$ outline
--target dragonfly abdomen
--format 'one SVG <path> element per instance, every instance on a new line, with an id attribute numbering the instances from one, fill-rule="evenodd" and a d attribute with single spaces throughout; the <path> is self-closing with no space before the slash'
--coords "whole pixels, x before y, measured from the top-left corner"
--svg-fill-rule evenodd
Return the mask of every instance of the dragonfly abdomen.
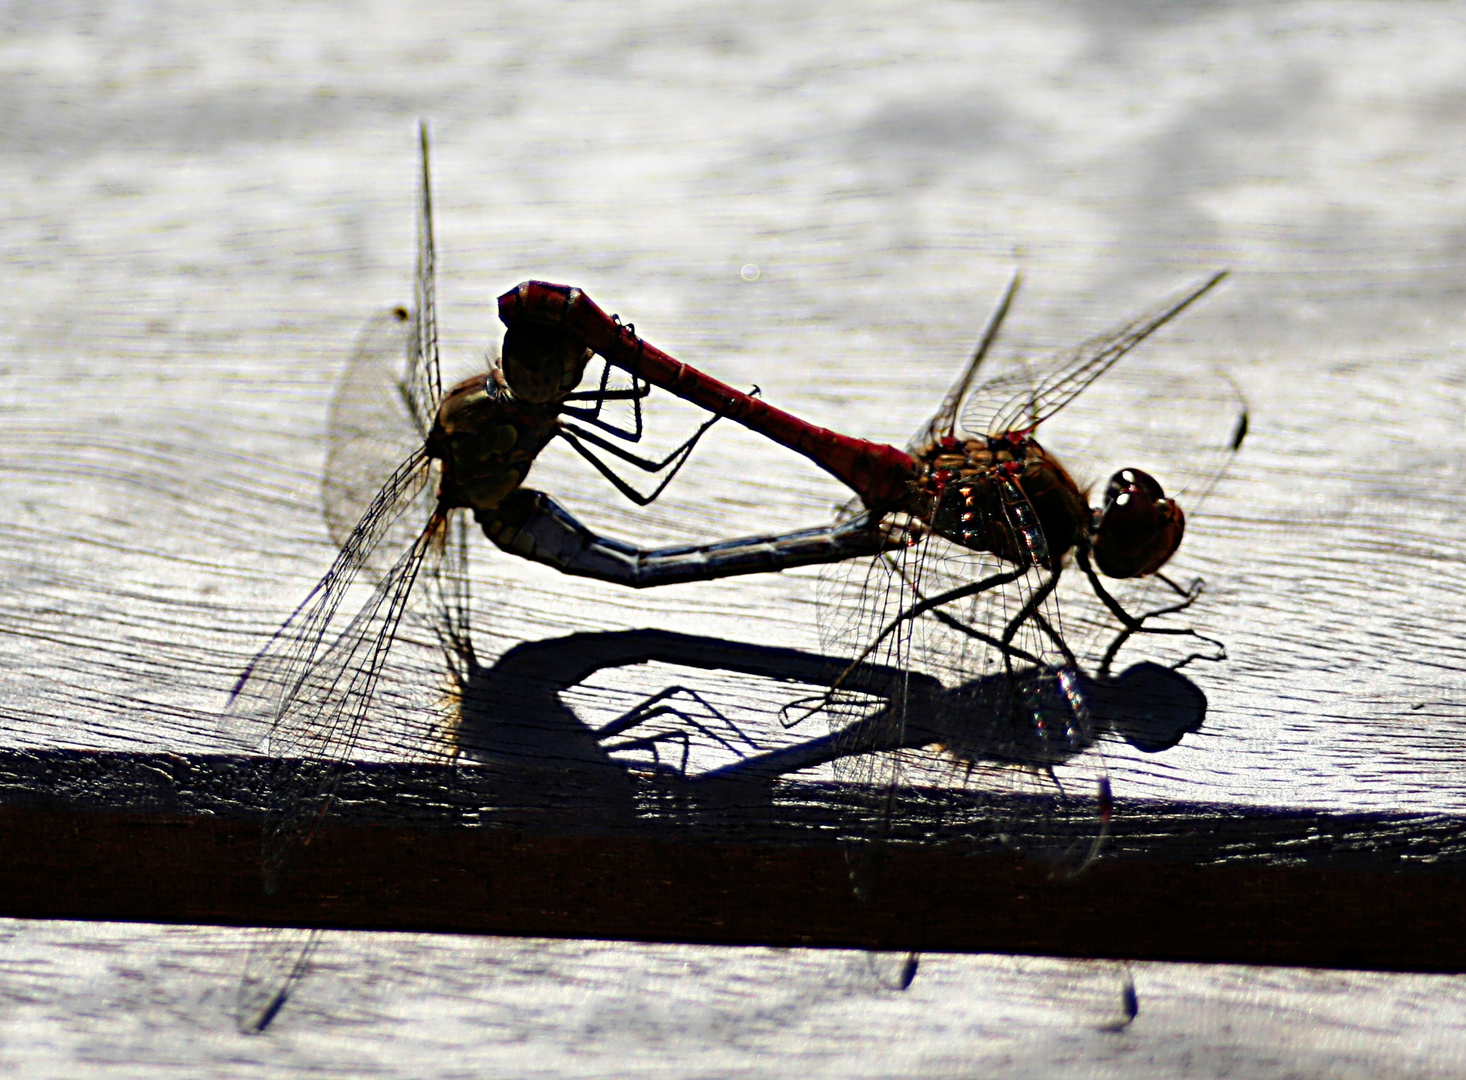
<path id="1" fill-rule="evenodd" d="M 815 426 L 750 394 L 740 391 L 681 363 L 635 335 L 632 328 L 607 314 L 579 289 L 531 280 L 498 297 L 500 319 L 511 329 L 525 322 L 564 327 L 611 363 L 710 412 L 732 420 L 807 457 L 855 491 L 868 507 L 885 507 L 907 498 L 918 471 L 917 464 L 909 455 L 891 446 L 847 436 Z"/>
<path id="2" fill-rule="evenodd" d="M 846 523 L 776 535 L 755 536 L 709 544 L 644 549 L 591 532 L 547 494 L 520 488 L 493 511 L 474 513 L 487 536 L 504 551 L 551 566 L 567 574 L 589 577 L 634 588 L 643 588 L 839 562 L 900 547 L 905 539 L 864 515 Z"/>

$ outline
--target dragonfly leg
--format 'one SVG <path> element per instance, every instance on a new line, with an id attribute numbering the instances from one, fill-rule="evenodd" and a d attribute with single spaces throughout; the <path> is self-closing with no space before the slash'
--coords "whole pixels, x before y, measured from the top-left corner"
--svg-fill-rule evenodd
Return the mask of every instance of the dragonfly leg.
<path id="1" fill-rule="evenodd" d="M 1190 627 L 1158 627 L 1146 625 L 1147 621 L 1153 618 L 1182 611 L 1190 607 L 1201 594 L 1201 582 L 1199 578 L 1188 590 L 1181 590 L 1167 578 L 1166 583 L 1185 597 L 1180 602 L 1135 616 L 1126 611 L 1105 588 L 1094 568 L 1084 547 L 1076 549 L 1077 561 L 1085 573 L 1093 590 L 1104 605 L 1121 624 L 1122 630 L 1107 649 L 1098 671 L 1100 678 L 1108 677 L 1114 660 L 1120 649 L 1131 636 L 1138 634 L 1191 637 L 1213 647 L 1213 653 L 1194 653 L 1172 666 L 1178 669 L 1195 660 L 1219 661 L 1226 658 L 1225 644 Z"/>
<path id="2" fill-rule="evenodd" d="M 1013 644 L 1010 639 L 1006 640 L 979 630 L 971 626 L 954 616 L 939 609 L 935 609 L 929 613 L 936 619 L 951 629 L 989 645 L 999 650 L 1010 667 L 1013 660 L 1033 664 L 1042 663 L 1040 658 Z M 1045 620 L 1041 620 L 1041 625 L 1054 637 L 1054 633 Z"/>
<path id="3" fill-rule="evenodd" d="M 568 406 L 562 407 L 562 412 L 594 425 L 628 442 L 639 442 L 643 433 L 643 418 L 641 402 L 651 394 L 652 385 L 633 374 L 631 387 L 626 389 L 610 389 L 608 385 L 611 365 L 603 359 L 603 370 L 599 387 L 596 391 L 573 392 L 565 397 L 563 401 L 594 401 L 593 407 L 587 408 Z M 601 419 L 600 414 L 606 402 L 614 400 L 632 401 L 633 410 L 633 428 L 628 430 Z"/>
<path id="4" fill-rule="evenodd" d="M 1056 628 L 1052 624 L 1042 611 L 1035 611 L 1033 615 L 1034 621 L 1064 655 L 1071 665 L 1078 666 L 1072 654 Z"/>
<path id="5" fill-rule="evenodd" d="M 1070 666 L 1077 666 L 1077 660 L 1067 645 L 1042 613 L 1042 606 L 1056 587 L 1060 576 L 1060 570 L 1055 570 L 1039 588 L 1035 590 L 1023 607 L 1007 624 L 1000 643 L 1011 675 L 1012 655 L 1011 642 L 1023 625 L 1030 620 L 1034 620 L 1056 645 Z"/>
<path id="6" fill-rule="evenodd" d="M 587 460 L 623 494 L 638 505 L 646 505 L 655 500 L 674 478 L 688 459 L 697 442 L 721 416 L 715 415 L 706 421 L 682 444 L 660 461 L 654 461 L 628 452 L 593 432 L 562 423 L 557 433 L 567 441 L 575 451 Z M 649 473 L 657 473 L 671 464 L 671 470 L 648 496 L 639 493 L 590 450 L 586 443 L 593 445 Z"/>
<path id="7" fill-rule="evenodd" d="M 1154 576 L 1178 595 L 1186 599 L 1186 607 L 1200 596 L 1204 589 L 1204 580 L 1198 577 L 1194 579 L 1189 587 L 1184 587 L 1164 574 L 1157 572 Z"/>

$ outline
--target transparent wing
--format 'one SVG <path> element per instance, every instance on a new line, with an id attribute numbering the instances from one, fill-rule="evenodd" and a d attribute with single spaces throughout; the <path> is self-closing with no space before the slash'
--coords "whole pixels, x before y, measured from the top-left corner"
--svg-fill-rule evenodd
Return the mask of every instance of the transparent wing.
<path id="1" fill-rule="evenodd" d="M 835 772 L 850 811 L 842 830 L 857 895 L 879 894 L 885 851 L 893 844 L 939 840 L 956 830 L 993 838 L 1043 861 L 1056 874 L 1069 874 L 1091 859 L 1105 827 L 1095 802 L 1105 784 L 1102 759 L 1088 754 L 1094 742 L 1082 679 L 1069 654 L 1051 575 L 1036 563 L 1019 568 L 928 534 L 887 556 L 829 568 L 822 578 L 820 599 L 825 650 L 862 658 L 825 705 L 833 736 L 841 742 Z M 1026 502 L 1009 510 L 1011 529 L 1037 528 Z"/>
<path id="2" fill-rule="evenodd" d="M 1146 313 L 1113 330 L 1090 339 L 1070 351 L 1031 365 L 1026 370 L 1009 373 L 987 381 L 972 393 L 961 415 L 961 426 L 969 432 L 995 435 L 1016 430 L 1030 430 L 1062 409 L 1122 357 L 1204 295 L 1227 275 L 1223 270 Z"/>
<path id="3" fill-rule="evenodd" d="M 421 438 L 426 439 L 442 397 L 436 316 L 435 249 L 429 162 L 429 131 L 425 120 L 420 122 L 421 167 L 414 309 L 412 324 L 412 358 L 404 381 L 411 411 L 417 422 Z"/>
<path id="4" fill-rule="evenodd" d="M 973 386 L 977 373 L 999 333 L 1021 282 L 1021 274 L 1015 272 L 998 305 L 990 317 L 972 357 L 949 390 L 937 412 L 912 438 L 906 447 L 907 453 L 920 454 L 942 439 L 954 435 L 960 415 Z"/>
<path id="5" fill-rule="evenodd" d="M 403 376 L 404 360 L 411 366 L 410 314 L 401 308 L 375 315 L 362 330 L 333 398 L 328 423 L 328 449 L 322 487 L 323 510 L 331 538 L 343 547 L 402 462 L 423 447 L 422 418 L 414 414 L 409 388 Z M 408 523 L 409 533 L 398 530 L 385 537 L 379 548 L 390 553 L 386 566 L 368 563 L 383 571 L 421 527 L 422 518 Z"/>
<path id="6" fill-rule="evenodd" d="M 413 419 L 421 444 L 426 440 L 435 423 L 443 394 L 441 379 L 436 310 L 436 262 L 430 162 L 430 134 L 426 120 L 419 121 L 421 161 L 415 282 L 415 308 L 410 321 L 407 372 L 401 397 Z M 428 597 L 418 610 L 426 612 L 425 622 L 442 647 L 451 676 L 460 689 L 476 664 L 469 629 L 470 600 L 467 557 L 468 519 L 464 513 L 450 513 L 434 539 L 435 549 L 425 575 Z M 399 421 L 397 429 L 407 436 Z"/>
<path id="7" fill-rule="evenodd" d="M 337 763 L 348 756 L 368 707 L 411 582 L 427 548 L 415 541 L 376 586 L 361 609 L 340 629 L 338 615 L 357 578 L 388 532 L 423 491 L 428 472 L 426 456 L 419 450 L 403 461 L 374 498 L 357 525 L 345 539 L 332 567 L 247 667 L 233 690 L 224 715 L 225 727 L 278 759 L 262 793 L 266 807 L 263 859 L 266 891 L 274 891 L 290 852 L 304 841 L 329 804 Z M 264 1030 L 303 973 L 316 940 L 314 932 L 262 929 L 252 940 L 235 1016 L 242 1031 Z"/>
<path id="8" fill-rule="evenodd" d="M 413 605 L 443 648 L 451 677 L 464 687 L 476 663 L 469 634 L 466 556 L 467 516 L 459 513 L 446 520 L 436 517 L 378 586 L 346 630 L 324 654 L 310 679 L 314 691 L 296 698 L 315 702 L 316 712 L 295 710 L 304 723 L 284 717 L 279 724 L 281 747 L 298 746 L 315 759 L 313 766 L 289 760 L 276 769 L 267 797 L 271 806 L 265 828 L 266 889 L 275 889 L 294 852 L 303 845 L 324 816 L 333 794 L 336 767 L 350 756 L 371 703 L 375 685 L 405 609 L 414 574 L 422 582 L 425 604 Z M 322 931 L 285 928 L 262 928 L 252 931 L 236 1001 L 236 1022 L 242 1033 L 260 1033 L 268 1027 L 308 971 Z"/>
<path id="9" fill-rule="evenodd" d="M 403 615 L 415 579 L 422 576 L 440 590 L 450 588 L 459 570 L 443 571 L 449 531 L 443 519 L 435 516 L 329 648 L 325 649 L 277 723 L 271 749 L 280 755 L 268 785 L 263 857 L 267 892 L 277 891 L 290 863 L 324 818 L 330 806 L 340 765 L 351 756 L 370 708 L 375 688 Z M 241 1031 L 259 1032 L 269 1025 L 306 973 L 321 932 L 269 927 L 253 933 L 238 994 L 236 1018 Z M 443 625 L 455 625 L 457 615 L 443 612 Z"/>

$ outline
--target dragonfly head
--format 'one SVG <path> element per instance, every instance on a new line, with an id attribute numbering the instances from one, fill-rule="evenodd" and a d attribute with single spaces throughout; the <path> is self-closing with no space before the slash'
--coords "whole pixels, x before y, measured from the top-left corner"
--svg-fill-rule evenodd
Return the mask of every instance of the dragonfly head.
<path id="1" fill-rule="evenodd" d="M 505 335 L 502 351 L 501 368 L 507 385 L 516 398 L 536 405 L 561 400 L 578 386 L 593 352 L 579 339 L 555 327 L 520 321 L 510 326 Z"/>
<path id="2" fill-rule="evenodd" d="M 1121 579 L 1144 576 L 1157 572 L 1179 548 L 1184 532 L 1185 516 L 1178 503 L 1166 497 L 1161 485 L 1149 474 L 1137 469 L 1122 469 L 1113 475 L 1106 489 L 1103 506 L 1095 511 L 1091 531 L 1091 546 L 1097 568 L 1107 576 Z"/>

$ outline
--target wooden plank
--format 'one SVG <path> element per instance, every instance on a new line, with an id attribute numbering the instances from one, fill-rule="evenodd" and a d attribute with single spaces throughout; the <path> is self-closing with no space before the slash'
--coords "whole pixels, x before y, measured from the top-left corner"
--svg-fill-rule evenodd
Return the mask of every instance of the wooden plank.
<path id="1" fill-rule="evenodd" d="M 466 373 L 498 337 L 490 298 L 527 276 L 574 282 L 675 355 L 819 423 L 900 445 L 931 413 L 1016 260 L 1028 280 L 1007 344 L 1018 355 L 1071 345 L 1201 272 L 1230 264 L 1229 286 L 1044 428 L 1044 443 L 1093 482 L 1130 463 L 1184 489 L 1190 529 L 1176 569 L 1209 585 L 1193 617 L 1229 647 L 1228 663 L 1188 671 L 1210 701 L 1205 727 L 1157 755 L 1114 741 L 1104 746 L 1121 818 L 1167 798 L 1237 807 L 1246 820 L 1399 818 L 1404 846 L 1466 812 L 1462 789 L 1461 304 L 1461 14 L 1443 5 L 1141 8 L 932 4 L 901 12 L 849 3 L 770 12 L 647 2 L 553 18 L 535 4 L 417 10 L 301 4 L 278 23 L 227 4 L 99 12 L 45 4 L 7 11 L 4 289 L 0 291 L 0 716 L 7 746 L 203 755 L 240 749 L 217 720 L 233 678 L 331 561 L 318 501 L 331 389 L 363 320 L 408 296 L 415 119 L 435 121 L 445 356 Z M 931 961 L 905 997 L 839 980 L 836 954 L 397 934 L 340 933 L 270 1040 L 233 1038 L 226 1006 L 242 930 L 8 920 L 0 969 L 0 1068 L 36 1074 L 589 1074 L 1460 1075 L 1466 1054 L 1459 978 L 1140 966 L 1141 1021 L 1118 1039 L 1082 1019 L 1073 963 L 949 956 Z M 475 550 L 475 632 L 486 664 L 522 643 L 655 626 L 711 639 L 821 649 L 813 573 L 635 598 L 516 565 L 486 546 Z M 809 467 L 739 434 L 718 430 L 665 500 L 644 512 L 619 508 L 577 462 L 548 455 L 533 479 L 607 531 L 647 542 L 689 541 L 824 522 L 843 493 Z M 784 746 L 777 713 L 796 687 L 684 666 L 641 663 L 561 688 L 552 755 L 634 762 L 595 737 L 608 721 L 672 683 L 699 690 L 771 754 Z M 416 630 L 397 655 L 361 756 L 369 761 L 442 759 L 441 658 Z M 1231 394 L 1217 367 L 1239 380 L 1253 405 L 1253 436 L 1204 507 L 1184 452 Z M 1086 649 L 1109 632 L 1089 596 L 1064 596 L 1068 630 Z M 1290 916 L 1334 918 L 1332 895 L 1301 890 Z M 1410 867 L 1379 882 L 1405 892 L 1449 872 Z M 668 409 L 651 426 L 670 446 L 694 418 Z M 705 738 L 692 747 L 692 775 L 728 762 Z M 1280 844 L 1255 870 L 1281 874 L 1290 850 Z M 1124 933 L 1144 895 L 1109 919 Z M 1245 874 L 1217 902 L 1254 895 Z M 1185 910 L 1146 916 L 1181 928 Z"/>
<path id="2" fill-rule="evenodd" d="M 262 759 L 32 752 L 0 759 L 4 808 L 0 816 L 0 915 L 588 937 L 669 942 L 1028 953 L 1097 958 L 1243 962 L 1429 972 L 1466 971 L 1466 930 L 1454 914 L 1466 866 L 1466 821 L 1436 816 L 1291 814 L 1175 803 L 1132 809 L 1117 820 L 1104 859 L 1074 880 L 1061 880 L 993 834 L 994 805 L 965 828 L 948 813 L 941 845 L 894 841 L 883 856 L 880 887 L 868 904 L 855 899 L 834 822 L 850 809 L 831 785 L 787 784 L 772 800 L 766 785 L 718 783 L 707 789 L 666 777 L 631 777 L 634 812 L 615 822 L 593 798 L 597 777 L 561 765 L 508 773 L 492 768 L 388 765 L 349 769 L 341 776 L 337 811 L 299 855 L 277 894 L 262 889 L 259 799 L 278 765 Z M 628 777 L 603 769 L 607 791 Z"/>

